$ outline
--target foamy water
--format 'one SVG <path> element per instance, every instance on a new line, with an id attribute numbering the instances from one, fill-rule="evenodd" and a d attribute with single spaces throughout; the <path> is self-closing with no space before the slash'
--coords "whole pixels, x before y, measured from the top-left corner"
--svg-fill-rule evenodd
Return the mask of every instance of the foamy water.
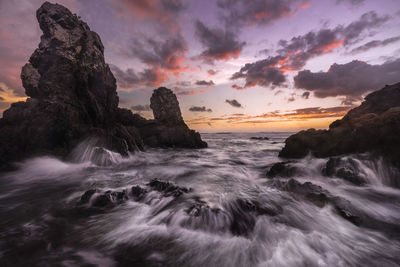
<path id="1" fill-rule="evenodd" d="M 367 179 L 366 185 L 356 186 L 339 178 L 322 176 L 321 171 L 327 160 L 308 157 L 294 164 L 302 171 L 292 177 L 302 183 L 309 181 L 322 187 L 333 195 L 346 199 L 374 223 L 358 226 L 340 216 L 330 204 L 320 207 L 273 186 L 265 174 L 273 163 L 281 161 L 277 156 L 288 133 L 202 134 L 203 139 L 209 144 L 209 148 L 198 150 L 174 149 L 154 149 L 133 154 L 127 159 L 108 151 L 100 150 L 89 143 L 83 144 L 74 152 L 74 162 L 65 162 L 49 157 L 36 158 L 20 163 L 17 171 L 0 175 L 0 182 L 0 265 L 11 266 L 82 266 L 86 265 L 103 266 L 397 266 L 400 260 L 400 190 L 394 187 L 393 172 L 380 158 L 372 160 L 366 155 L 350 156 L 356 163 L 360 173 Z M 94 212 L 77 209 L 77 204 L 85 191 L 96 188 L 99 192 L 129 190 L 135 184 L 148 189 L 147 183 L 156 178 L 165 181 L 170 181 L 182 187 L 193 188 L 190 192 L 178 197 L 164 195 L 160 192 L 150 190 L 140 201 L 130 198 L 113 207 Z M 253 201 L 259 203 L 272 214 L 257 214 L 253 212 L 244 212 L 240 205 L 244 201 Z M 190 208 L 194 203 L 201 203 L 207 206 L 197 217 L 190 213 Z M 268 136 L 271 140 L 250 140 L 252 136 Z M 284 181 L 288 178 L 274 178 Z"/>

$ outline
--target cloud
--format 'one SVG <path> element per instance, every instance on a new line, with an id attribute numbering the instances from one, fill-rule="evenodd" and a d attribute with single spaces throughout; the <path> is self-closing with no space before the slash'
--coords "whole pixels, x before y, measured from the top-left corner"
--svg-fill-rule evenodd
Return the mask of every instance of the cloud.
<path id="1" fill-rule="evenodd" d="M 143 86 L 148 87 L 153 87 L 158 86 L 168 80 L 168 76 L 161 69 L 157 68 L 152 68 L 146 69 L 141 72 L 137 73 L 132 69 L 129 68 L 125 71 L 119 68 L 118 66 L 110 64 L 110 67 L 117 81 L 117 84 L 120 89 L 129 89 L 143 87 Z"/>
<path id="2" fill-rule="evenodd" d="M 130 56 L 137 57 L 144 63 L 152 67 L 160 68 L 170 72 L 178 72 L 183 71 L 188 69 L 188 67 L 183 67 L 182 65 L 185 59 L 185 55 L 187 51 L 187 45 L 185 39 L 181 35 L 177 35 L 162 41 L 150 38 L 145 38 L 141 40 L 137 39 L 133 40 L 130 49 Z"/>
<path id="3" fill-rule="evenodd" d="M 232 106 L 237 108 L 241 108 L 242 106 L 238 101 L 234 99 L 230 100 L 229 101 L 228 99 L 224 101 Z"/>
<path id="4" fill-rule="evenodd" d="M 130 20 L 133 18 L 143 20 L 149 21 L 155 23 L 160 29 L 160 31 L 165 30 L 169 32 L 176 32 L 180 31 L 179 20 L 179 16 L 187 7 L 184 0 L 116 0 L 112 0 L 116 8 L 118 13 L 123 16 Z"/>
<path id="5" fill-rule="evenodd" d="M 213 86 L 215 85 L 213 81 L 212 80 L 208 81 L 203 80 L 199 80 L 195 82 L 196 85 L 203 86 Z"/>
<path id="6" fill-rule="evenodd" d="M 236 124 L 266 124 L 276 122 L 290 122 L 294 121 L 299 122 L 304 122 L 309 120 L 322 119 L 326 119 L 330 118 L 332 119 L 339 118 L 345 115 L 353 106 L 335 106 L 333 107 L 324 108 L 322 107 L 313 107 L 297 109 L 286 111 L 280 111 L 278 110 L 258 115 L 236 114 L 220 116 L 221 117 L 199 117 L 188 121 L 189 124 L 205 124 L 213 122 Z"/>
<path id="7" fill-rule="evenodd" d="M 339 3 L 337 4 L 341 3 L 346 2 L 344 3 L 349 3 L 353 5 L 358 5 L 364 2 L 366 0 L 336 0 L 336 3 Z"/>
<path id="8" fill-rule="evenodd" d="M 183 90 L 182 88 L 178 87 L 174 87 L 174 90 L 175 94 L 182 96 L 195 95 L 197 94 L 197 91 L 193 90 Z"/>
<path id="9" fill-rule="evenodd" d="M 225 60 L 238 58 L 241 53 L 243 48 L 246 43 L 244 42 L 238 42 L 237 37 L 233 32 L 219 28 L 210 28 L 206 26 L 201 22 L 198 19 L 195 23 L 195 33 L 197 37 L 205 48 L 205 49 L 200 56 L 205 62 L 210 63 L 214 62 L 216 60 Z"/>
<path id="10" fill-rule="evenodd" d="M 218 71 L 211 69 L 210 68 L 207 72 L 209 76 L 213 76 L 217 74 L 218 72 Z"/>
<path id="11" fill-rule="evenodd" d="M 375 12 L 371 11 L 362 15 L 359 19 L 351 23 L 345 27 L 340 25 L 332 29 L 322 29 L 318 31 L 311 31 L 304 35 L 294 37 L 290 40 L 280 40 L 278 43 L 277 55 L 261 60 L 252 63 L 248 63 L 237 72 L 231 76 L 231 80 L 245 79 L 245 86 L 235 85 L 234 89 L 244 89 L 258 85 L 263 87 L 276 86 L 281 86 L 285 84 L 286 78 L 285 73 L 296 71 L 302 69 L 309 59 L 328 53 L 341 46 L 348 47 L 361 39 L 373 29 L 379 27 L 390 18 L 387 16 L 378 16 Z"/>
<path id="12" fill-rule="evenodd" d="M 267 0 L 254 0 L 250 1 L 246 0 L 218 0 L 217 5 L 220 10 L 220 16 L 227 26 L 234 27 L 239 27 L 257 25 L 265 25 L 283 17 L 288 17 L 294 14 L 301 8 L 306 8 L 310 1 L 308 0 Z"/>
<path id="13" fill-rule="evenodd" d="M 233 80 L 244 78 L 245 80 L 245 86 L 239 86 L 236 84 L 232 85 L 232 88 L 240 90 L 255 86 L 257 85 L 267 87 L 271 85 L 277 86 L 282 85 L 286 82 L 286 78 L 284 74 L 277 68 L 273 67 L 278 60 L 278 56 L 274 58 L 270 58 L 263 60 L 258 61 L 254 63 L 249 63 L 240 69 L 240 71 L 233 74 L 230 79 Z"/>
<path id="14" fill-rule="evenodd" d="M 310 93 L 311 92 L 304 92 L 301 97 L 305 99 L 309 99 Z"/>
<path id="15" fill-rule="evenodd" d="M 150 105 L 135 105 L 131 107 L 131 110 L 136 111 L 149 111 L 151 110 Z"/>
<path id="16" fill-rule="evenodd" d="M 191 85 L 191 82 L 189 81 L 179 81 L 175 84 L 179 86 L 187 87 Z"/>
<path id="17" fill-rule="evenodd" d="M 362 95 L 370 91 L 380 89 L 386 84 L 391 84 L 399 81 L 400 73 L 400 59 L 392 61 L 388 61 L 380 65 L 372 65 L 362 61 L 355 60 L 345 64 L 332 64 L 327 72 L 312 72 L 309 70 L 305 70 L 301 71 L 294 77 L 295 87 L 307 90 L 314 93 L 315 96 L 320 98 L 342 96 L 344 97 L 347 103 L 362 99 Z"/>
<path id="18" fill-rule="evenodd" d="M 193 106 L 189 108 L 189 111 L 196 112 L 212 112 L 212 111 L 209 107 L 208 109 L 204 106 Z"/>
<path id="19" fill-rule="evenodd" d="M 382 40 L 374 40 L 367 43 L 351 50 L 350 54 L 355 54 L 367 51 L 374 48 L 378 47 L 382 47 L 398 41 L 400 40 L 400 36 L 395 36 L 397 37 L 393 37 Z"/>

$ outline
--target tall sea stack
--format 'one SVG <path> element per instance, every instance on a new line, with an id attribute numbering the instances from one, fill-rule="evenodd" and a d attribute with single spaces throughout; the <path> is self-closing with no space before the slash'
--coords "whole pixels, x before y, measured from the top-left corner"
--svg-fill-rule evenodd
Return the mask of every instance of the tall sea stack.
<path id="1" fill-rule="evenodd" d="M 28 98 L 26 102 L 13 103 L 0 120 L 0 166 L 7 167 L 10 162 L 30 156 L 49 154 L 60 156 L 66 156 L 80 142 L 88 138 L 95 138 L 98 145 L 125 155 L 130 151 L 143 150 L 147 139 L 143 134 L 151 134 L 149 145 L 156 146 L 193 147 L 206 147 L 199 134 L 189 130 L 181 117 L 178 103 L 174 94 L 168 89 L 160 89 L 169 91 L 166 98 L 160 97 L 152 102 L 156 120 L 150 121 L 133 114 L 128 110 L 118 108 L 119 99 L 116 90 L 116 81 L 109 67 L 104 61 L 104 48 L 100 38 L 95 32 L 91 31 L 88 25 L 62 5 L 45 2 L 37 11 L 36 16 L 43 34 L 39 46 L 31 56 L 28 63 L 22 68 L 21 77 Z M 166 129 L 169 134 L 176 125 L 180 130 L 176 133 L 193 139 L 193 143 L 184 138 L 185 143 L 180 144 L 181 138 L 169 136 L 168 142 L 163 141 L 163 134 L 156 131 Z M 159 114 L 172 114 L 179 121 L 159 120 Z M 171 102 L 171 98 L 175 97 L 175 101 Z"/>

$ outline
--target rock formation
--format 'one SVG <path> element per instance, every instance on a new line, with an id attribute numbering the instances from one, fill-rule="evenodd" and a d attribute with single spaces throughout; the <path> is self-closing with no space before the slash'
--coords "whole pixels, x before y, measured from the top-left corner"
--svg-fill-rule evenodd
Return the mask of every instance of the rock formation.
<path id="1" fill-rule="evenodd" d="M 3 169 L 10 161 L 19 160 L 25 157 L 44 154 L 51 154 L 65 156 L 80 142 L 87 138 L 96 139 L 96 145 L 118 152 L 125 156 L 129 151 L 142 150 L 144 143 L 154 146 L 206 147 L 206 143 L 202 142 L 199 134 L 188 129 L 181 116 L 178 103 L 174 94 L 166 88 L 157 89 L 151 98 L 156 120 L 148 121 L 138 115 L 134 115 L 129 110 L 117 108 L 119 100 L 116 90 L 116 81 L 109 67 L 104 60 L 104 48 L 99 36 L 89 28 L 87 24 L 61 5 L 45 2 L 37 11 L 37 18 L 43 33 L 39 46 L 30 57 L 29 61 L 22 69 L 21 78 L 27 94 L 30 98 L 25 102 L 13 103 L 0 120 L 0 165 Z"/>
<path id="2" fill-rule="evenodd" d="M 285 142 L 285 146 L 278 156 L 289 158 L 301 158 L 310 153 L 317 157 L 330 157 L 344 154 L 370 152 L 383 156 L 393 164 L 400 168 L 400 83 L 389 86 L 386 86 L 382 89 L 368 95 L 360 106 L 351 110 L 340 120 L 335 121 L 329 126 L 329 130 L 319 130 L 311 129 L 297 133 L 289 137 Z"/>

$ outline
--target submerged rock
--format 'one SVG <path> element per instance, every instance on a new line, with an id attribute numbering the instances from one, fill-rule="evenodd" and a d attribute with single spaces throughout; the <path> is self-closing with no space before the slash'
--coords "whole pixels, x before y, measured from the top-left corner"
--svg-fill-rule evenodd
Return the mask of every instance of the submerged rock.
<path id="1" fill-rule="evenodd" d="M 301 170 L 297 167 L 290 164 L 294 163 L 291 161 L 287 161 L 285 162 L 280 162 L 273 164 L 271 168 L 268 171 L 266 175 L 268 178 L 281 177 L 291 177 L 297 174 L 301 174 Z"/>
<path id="2" fill-rule="evenodd" d="M 360 106 L 351 110 L 340 120 L 335 121 L 329 126 L 329 130 L 319 130 L 311 129 L 297 133 L 289 137 L 285 142 L 285 146 L 281 151 L 279 156 L 289 158 L 301 158 L 310 153 L 317 157 L 328 157 L 351 153 L 373 152 L 383 156 L 397 166 L 400 167 L 400 135 L 398 134 L 400 130 L 400 83 L 389 86 L 386 86 L 382 89 L 368 95 Z"/>
<path id="3" fill-rule="evenodd" d="M 193 190 L 191 188 L 181 187 L 167 181 L 163 181 L 156 179 L 152 179 L 147 185 L 151 187 L 154 190 L 161 192 L 167 197 L 169 196 L 178 197 L 185 193 L 188 193 Z"/>
<path id="4" fill-rule="evenodd" d="M 323 175 L 330 177 L 336 177 L 341 178 L 347 181 L 356 185 L 362 185 L 366 183 L 366 178 L 361 176 L 361 171 L 358 164 L 354 159 L 350 158 L 337 158 L 331 157 L 327 162 L 323 170 L 322 171 Z"/>

